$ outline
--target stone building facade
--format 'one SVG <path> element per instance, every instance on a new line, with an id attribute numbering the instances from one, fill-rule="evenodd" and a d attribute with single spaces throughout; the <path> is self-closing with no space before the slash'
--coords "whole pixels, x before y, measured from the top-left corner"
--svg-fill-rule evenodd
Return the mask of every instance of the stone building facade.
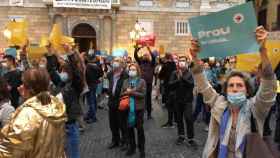
<path id="1" fill-rule="evenodd" d="M 190 35 L 188 25 L 188 19 L 192 17 L 206 14 L 227 8 L 233 5 L 244 3 L 246 0 L 112 0 L 112 8 L 108 10 L 94 9 L 54 8 L 52 0 L 18 0 L 24 2 L 19 6 L 11 6 L 9 2 L 14 0 L 3 0 L 0 4 L 0 29 L 3 30 L 8 20 L 21 18 L 25 18 L 29 23 L 29 34 L 31 43 L 37 43 L 42 35 L 48 35 L 54 23 L 61 23 L 63 27 L 63 32 L 67 35 L 74 37 L 76 42 L 79 43 L 81 51 L 85 51 L 89 49 L 91 42 L 95 49 L 103 50 L 109 53 L 116 48 L 124 48 L 131 54 L 133 47 L 128 33 L 133 29 L 137 19 L 142 26 L 149 32 L 153 32 L 157 37 L 156 44 L 154 49 L 158 49 L 161 45 L 166 52 L 184 53 L 189 46 Z M 8 46 L 3 36 L 0 36 L 0 47 L 4 48 Z"/>
<path id="2" fill-rule="evenodd" d="M 259 24 L 264 26 L 270 31 L 280 31 L 280 0 L 251 0 L 254 1 L 258 17 Z"/>

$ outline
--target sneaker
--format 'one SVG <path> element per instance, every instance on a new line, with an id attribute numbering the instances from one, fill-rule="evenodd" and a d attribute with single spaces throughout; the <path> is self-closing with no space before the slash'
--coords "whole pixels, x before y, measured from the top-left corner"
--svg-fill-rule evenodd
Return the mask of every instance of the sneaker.
<path id="1" fill-rule="evenodd" d="M 89 119 L 84 121 L 88 124 L 90 124 L 94 123 L 98 121 L 96 117 L 95 119 Z"/>
<path id="2" fill-rule="evenodd" d="M 147 118 L 149 120 L 153 119 L 151 115 L 148 115 Z"/>
<path id="3" fill-rule="evenodd" d="M 198 149 L 198 145 L 197 144 L 193 139 L 189 139 L 188 142 L 188 144 L 196 150 Z"/>
<path id="4" fill-rule="evenodd" d="M 127 151 L 125 155 L 127 156 L 131 156 L 135 154 L 136 153 L 135 149 L 131 149 L 127 150 Z"/>
<path id="5" fill-rule="evenodd" d="M 141 151 L 140 154 L 140 158 L 145 158 L 145 152 Z"/>
<path id="6" fill-rule="evenodd" d="M 168 123 L 165 124 L 160 127 L 165 128 L 174 128 L 176 127 L 172 124 Z"/>
<path id="7" fill-rule="evenodd" d="M 80 133 L 84 133 L 85 132 L 85 128 L 81 127 L 79 127 L 79 131 Z"/>
<path id="8" fill-rule="evenodd" d="M 204 129 L 205 132 L 208 132 L 209 130 L 209 126 L 206 126 Z"/>
<path id="9" fill-rule="evenodd" d="M 177 139 L 175 144 L 178 145 L 182 145 L 184 142 L 185 138 L 183 137 L 178 137 L 178 139 Z"/>

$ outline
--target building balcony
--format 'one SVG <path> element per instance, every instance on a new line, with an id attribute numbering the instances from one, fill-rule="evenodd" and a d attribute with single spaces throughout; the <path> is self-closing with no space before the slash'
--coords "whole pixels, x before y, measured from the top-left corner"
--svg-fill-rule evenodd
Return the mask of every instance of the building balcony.
<path id="1" fill-rule="evenodd" d="M 53 0 L 43 0 L 43 3 L 45 3 L 45 5 L 52 5 L 53 4 Z"/>
<path id="2" fill-rule="evenodd" d="M 112 7 L 118 8 L 118 6 L 119 8 L 121 4 L 120 0 L 112 0 Z"/>
<path id="3" fill-rule="evenodd" d="M 120 7 L 120 3 L 121 4 L 120 0 L 112 0 L 112 7 Z M 45 5 L 52 5 L 53 4 L 53 0 L 43 0 L 43 3 L 45 3 Z"/>

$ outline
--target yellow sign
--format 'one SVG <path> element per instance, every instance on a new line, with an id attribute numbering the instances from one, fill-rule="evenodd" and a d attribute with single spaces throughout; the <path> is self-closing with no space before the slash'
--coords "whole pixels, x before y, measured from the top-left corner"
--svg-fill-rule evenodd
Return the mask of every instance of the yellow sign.
<path id="1" fill-rule="evenodd" d="M 49 45 L 49 40 L 47 36 L 42 36 L 40 42 L 39 47 L 45 47 Z"/>
<path id="2" fill-rule="evenodd" d="M 245 54 L 237 55 L 237 58 L 236 69 L 243 71 L 251 72 L 255 70 L 257 68 L 261 61 L 260 62 L 260 57 L 259 53 L 254 53 L 252 54 Z M 266 46 L 269 58 L 272 64 L 273 69 L 275 69 L 278 64 L 280 60 L 280 41 L 276 41 L 270 40 L 268 42 L 267 40 Z"/>
<path id="3" fill-rule="evenodd" d="M 55 50 L 59 52 L 57 53 L 65 53 L 65 51 L 63 47 L 63 44 L 73 45 L 74 43 L 74 39 L 72 37 L 64 36 L 61 30 L 61 26 L 58 24 L 54 24 L 54 25 L 50 34 L 49 40 Z"/>
<path id="4" fill-rule="evenodd" d="M 27 50 L 27 55 L 29 60 L 34 59 L 40 59 L 47 51 L 48 50 L 44 47 L 28 47 Z"/>
<path id="5" fill-rule="evenodd" d="M 18 21 L 20 22 L 15 21 L 11 21 L 7 24 L 6 28 L 3 33 L 4 33 L 5 38 L 8 40 L 8 44 L 11 46 L 22 46 L 26 44 L 28 39 L 27 34 L 27 29 L 28 25 L 26 20 L 22 20 L 24 21 Z"/>
<path id="6" fill-rule="evenodd" d="M 277 82 L 277 93 L 280 93 L 280 81 L 278 79 Z"/>

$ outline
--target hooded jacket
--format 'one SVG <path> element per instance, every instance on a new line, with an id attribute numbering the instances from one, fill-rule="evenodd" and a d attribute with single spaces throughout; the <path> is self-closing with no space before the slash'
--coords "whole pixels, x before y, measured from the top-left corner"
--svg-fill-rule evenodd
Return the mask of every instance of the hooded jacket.
<path id="1" fill-rule="evenodd" d="M 51 95 L 51 103 L 47 105 L 42 105 L 40 101 L 35 97 L 29 99 L 22 105 L 16 110 L 12 117 L 10 122 L 5 125 L 0 134 L 0 157 L 3 158 L 65 158 L 64 150 L 65 136 L 65 131 L 66 114 L 65 105 L 56 98 Z"/>

